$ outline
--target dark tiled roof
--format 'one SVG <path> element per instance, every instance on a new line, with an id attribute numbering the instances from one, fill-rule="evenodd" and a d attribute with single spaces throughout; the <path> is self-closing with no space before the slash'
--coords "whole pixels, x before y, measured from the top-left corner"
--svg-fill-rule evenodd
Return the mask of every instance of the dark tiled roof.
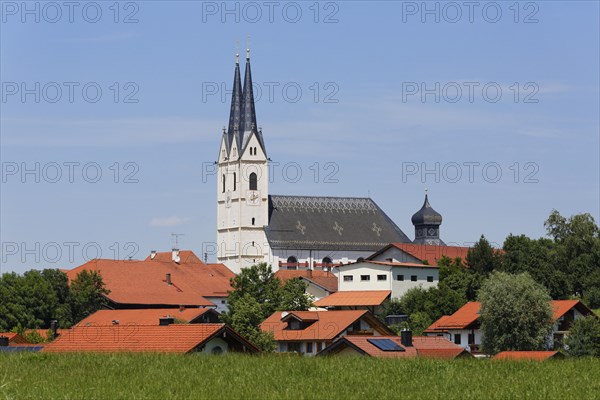
<path id="1" fill-rule="evenodd" d="M 289 196 L 271 195 L 269 199 L 269 226 L 265 229 L 270 248 L 277 249 L 348 250 L 369 251 L 373 252 L 392 242 L 410 243 L 410 240 L 400 229 L 377 205 L 371 198 L 331 197 Z"/>

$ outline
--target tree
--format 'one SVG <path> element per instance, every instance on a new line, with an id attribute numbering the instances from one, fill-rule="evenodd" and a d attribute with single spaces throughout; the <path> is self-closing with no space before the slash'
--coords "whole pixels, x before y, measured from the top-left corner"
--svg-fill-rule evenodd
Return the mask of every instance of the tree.
<path id="1" fill-rule="evenodd" d="M 514 275 L 502 272 L 494 272 L 483 285 L 479 293 L 478 298 L 481 304 L 480 315 L 483 348 L 489 355 L 508 350 L 539 350 L 543 347 L 552 328 L 553 322 L 551 304 L 551 299 L 545 287 L 535 281 L 529 274 L 525 273 Z"/>
<path id="2" fill-rule="evenodd" d="M 577 319 L 572 323 L 570 331 L 568 335 L 565 339 L 565 343 L 568 348 L 568 353 L 572 356 L 578 357 L 583 356 L 587 356 L 600 357 L 600 320 L 597 316 L 591 315 L 586 317 Z"/>
<path id="3" fill-rule="evenodd" d="M 571 283 L 567 274 L 560 269 L 560 265 L 556 265 L 555 256 L 556 250 L 556 246 L 553 240 L 545 238 L 537 239 L 539 240 L 531 239 L 524 235 L 514 236 L 511 234 L 506 239 L 503 245 L 504 255 L 501 269 L 506 272 L 515 273 L 527 272 L 538 282 L 544 285 L 548 290 L 552 298 L 557 299 L 564 299 L 569 297 L 572 292 L 571 287 Z"/>
<path id="4" fill-rule="evenodd" d="M 600 287 L 600 230 L 593 217 L 589 213 L 575 215 L 568 218 L 563 217 L 558 211 L 553 210 L 544 225 L 549 236 L 553 238 L 556 245 L 554 260 L 555 266 L 565 272 L 569 277 L 572 293 L 580 297 L 585 296 L 587 290 L 594 287 Z"/>
<path id="5" fill-rule="evenodd" d="M 477 243 L 475 243 L 473 247 L 469 249 L 466 259 L 467 264 L 474 272 L 486 275 L 495 270 L 501 265 L 501 260 L 502 258 L 499 252 L 493 248 L 484 236 L 482 235 Z"/>
<path id="6" fill-rule="evenodd" d="M 271 335 L 260 330 L 259 325 L 277 310 L 284 311 L 293 311 L 306 310 L 312 306 L 312 298 L 305 293 L 306 283 L 298 279 L 289 280 L 283 285 L 279 279 L 275 277 L 270 266 L 265 263 L 261 263 L 244 269 L 236 277 L 232 278 L 231 283 L 233 290 L 229 292 L 228 303 L 228 311 L 222 314 L 222 320 L 238 332 L 258 346 L 264 351 L 271 351 L 275 348 Z"/>
<path id="7" fill-rule="evenodd" d="M 98 271 L 94 271 L 82 270 L 71 283 L 70 288 L 70 301 L 73 314 L 73 321 L 77 322 L 87 317 L 96 311 L 105 307 L 108 303 L 106 296 L 111 292 L 105 288 L 102 277 Z"/>
<path id="8" fill-rule="evenodd" d="M 440 269 L 439 275 L 440 279 L 439 285 L 444 285 L 456 292 L 461 294 L 467 301 L 473 301 L 476 299 L 477 293 L 484 279 L 484 275 L 473 272 L 473 269 L 467 267 L 459 256 L 454 259 L 444 256 L 437 262 Z"/>

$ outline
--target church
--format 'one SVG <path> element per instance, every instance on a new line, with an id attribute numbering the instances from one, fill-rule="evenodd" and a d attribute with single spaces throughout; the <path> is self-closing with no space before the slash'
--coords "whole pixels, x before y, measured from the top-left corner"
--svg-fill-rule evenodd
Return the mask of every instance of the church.
<path id="1" fill-rule="evenodd" d="M 443 217 L 430 206 L 427 193 L 422 208 L 411 217 L 415 230 L 415 239 L 411 240 L 386 214 L 371 198 L 354 197 L 291 196 L 270 194 L 268 184 L 268 155 L 262 129 L 258 128 L 253 91 L 249 49 L 247 49 L 244 81 L 242 85 L 238 54 L 236 58 L 230 113 L 228 127 L 223 129 L 217 166 L 217 261 L 224 264 L 236 274 L 243 268 L 262 262 L 272 265 L 274 271 L 281 269 L 291 269 L 328 270 L 335 266 L 364 259 L 390 243 L 411 243 L 425 245 L 445 246 L 438 233 Z"/>

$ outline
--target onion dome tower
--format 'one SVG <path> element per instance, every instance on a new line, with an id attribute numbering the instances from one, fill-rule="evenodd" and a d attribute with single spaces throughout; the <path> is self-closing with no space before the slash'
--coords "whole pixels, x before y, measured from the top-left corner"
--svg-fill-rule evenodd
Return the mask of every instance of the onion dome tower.
<path id="1" fill-rule="evenodd" d="M 442 222 L 442 216 L 432 208 L 428 200 L 428 195 L 426 189 L 425 199 L 424 203 L 420 210 L 418 211 L 412 216 L 411 221 L 415 228 L 415 239 L 412 243 L 427 245 L 440 245 L 445 246 L 445 243 L 439 238 L 439 227 Z"/>

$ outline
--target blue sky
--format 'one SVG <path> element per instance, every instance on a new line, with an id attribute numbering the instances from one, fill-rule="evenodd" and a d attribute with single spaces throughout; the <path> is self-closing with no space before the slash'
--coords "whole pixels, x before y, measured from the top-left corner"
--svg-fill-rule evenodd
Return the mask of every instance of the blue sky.
<path id="1" fill-rule="evenodd" d="M 445 217 L 440 234 L 447 243 L 468 244 L 483 234 L 499 247 L 508 233 L 544 236 L 543 223 L 553 208 L 565 215 L 588 212 L 600 220 L 599 131 L 599 7 L 597 2 L 476 2 L 472 11 L 460 3 L 428 2 L 424 11 L 422 2 L 228 2 L 225 10 L 222 2 L 162 1 L 76 3 L 71 15 L 63 3 L 28 2 L 29 15 L 19 2 L 3 2 L 0 45 L 2 93 L 0 130 L 2 171 L 1 210 L 2 271 L 49 267 L 72 268 L 101 251 L 103 257 L 145 257 L 152 248 L 163 252 L 173 247 L 172 233 L 182 233 L 179 246 L 202 254 L 203 245 L 215 241 L 216 181 L 209 169 L 217 154 L 222 127 L 227 124 L 230 97 L 222 92 L 231 88 L 237 42 L 242 56 L 250 35 L 253 78 L 262 95 L 255 106 L 270 158 L 275 162 L 270 193 L 372 197 L 411 238 L 415 234 L 409 218 L 421 207 L 425 188 L 429 188 L 431 205 Z"/>

